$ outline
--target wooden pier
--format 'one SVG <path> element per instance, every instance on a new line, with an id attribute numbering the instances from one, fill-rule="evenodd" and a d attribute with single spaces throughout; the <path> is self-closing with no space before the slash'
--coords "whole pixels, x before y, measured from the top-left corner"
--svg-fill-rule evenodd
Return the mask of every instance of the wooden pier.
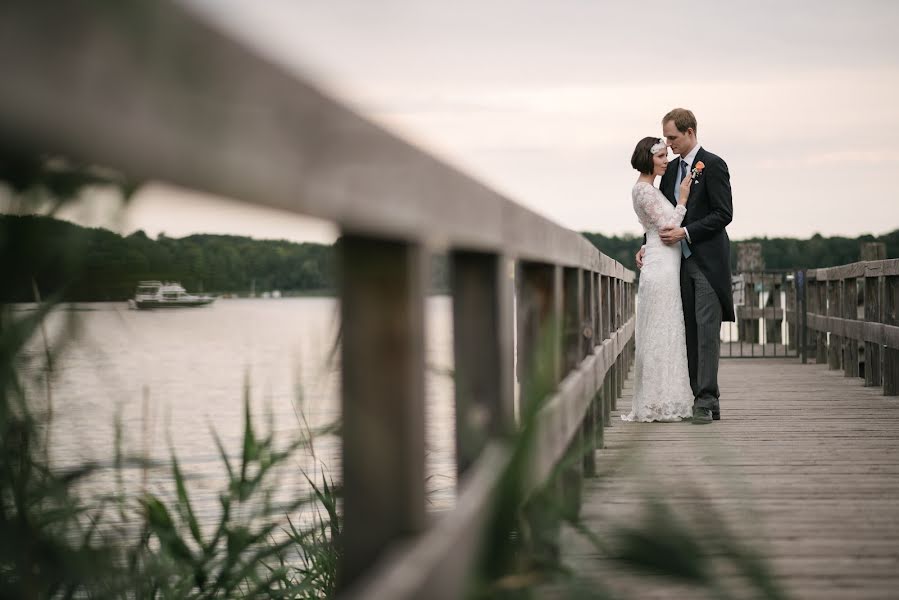
<path id="1" fill-rule="evenodd" d="M 722 360 L 722 420 L 711 425 L 625 423 L 617 417 L 630 409 L 631 381 L 605 434 L 605 449 L 599 453 L 600 476 L 585 483 L 582 519 L 600 537 L 624 524 L 645 518 L 645 498 L 662 493 L 682 523 L 721 520 L 770 562 L 775 579 L 792 598 L 825 599 L 894 598 L 899 583 L 899 401 L 857 378 L 848 378 L 824 364 L 804 365 L 796 358 Z M 563 536 L 564 561 L 586 579 L 595 580 L 626 598 L 714 598 L 708 590 L 637 573 L 602 555 L 580 535 L 567 528 Z M 714 556 L 709 562 L 739 597 L 745 597 L 746 582 L 729 572 L 727 563 Z"/>
<path id="2" fill-rule="evenodd" d="M 787 306 L 750 307 L 740 313 L 745 324 L 768 317 L 775 325 L 763 338 L 778 347 L 778 320 L 787 322 L 796 357 L 723 361 L 722 421 L 700 428 L 687 424 L 622 424 L 616 417 L 628 407 L 626 378 L 634 359 L 635 273 L 595 249 L 585 238 L 534 213 L 365 118 L 298 74 L 260 55 L 201 15 L 177 2 L 145 2 L 118 9 L 98 0 L 54 5 L 14 0 L 0 10 L 0 136 L 13 149 L 114 169 L 138 181 L 159 180 L 257 205 L 331 221 L 342 231 L 338 251 L 342 329 L 343 508 L 341 597 L 374 600 L 464 598 L 505 574 L 495 562 L 497 544 L 522 539 L 549 560 L 572 560 L 578 576 L 615 589 L 636 591 L 634 597 L 701 598 L 697 590 L 630 576 L 620 563 L 598 558 L 558 533 L 562 515 L 602 532 L 607 519 L 631 519 L 640 489 L 665 496 L 701 527 L 715 513 L 772 558 L 775 579 L 800 598 L 888 597 L 898 586 L 899 411 L 895 397 L 899 383 L 899 260 L 878 261 L 795 273 Z M 428 257 L 436 252 L 450 256 L 453 298 L 458 494 L 456 507 L 433 522 L 426 515 L 424 471 L 424 310 Z M 622 460 L 633 449 L 643 461 Z M 761 339 L 748 339 L 750 353 Z"/>

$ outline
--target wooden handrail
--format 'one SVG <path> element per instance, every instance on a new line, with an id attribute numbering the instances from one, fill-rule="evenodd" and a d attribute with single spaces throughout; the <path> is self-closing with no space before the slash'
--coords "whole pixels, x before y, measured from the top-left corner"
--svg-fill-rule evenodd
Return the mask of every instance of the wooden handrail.
<path id="1" fill-rule="evenodd" d="M 809 277 L 818 281 L 837 280 L 861 277 L 892 276 L 899 275 L 899 259 L 885 259 L 887 260 L 868 261 L 864 261 L 838 266 L 826 268 L 812 269 L 808 270 Z"/>
<path id="2" fill-rule="evenodd" d="M 814 342 L 816 362 L 827 362 L 832 369 L 842 369 L 847 376 L 860 376 L 860 350 L 863 346 L 865 384 L 869 386 L 882 386 L 885 395 L 899 395 L 899 287 L 899 258 L 874 261 L 866 261 L 833 267 L 807 270 L 807 319 L 809 334 Z M 864 311 L 864 318 L 859 318 L 859 298 Z"/>
<path id="3" fill-rule="evenodd" d="M 178 3 L 162 1 L 116 5 L 96 0 L 49 6 L 25 0 L 11 0 L 0 5 L 0 136 L 15 148 L 111 167 L 137 179 L 157 179 L 254 204 L 330 220 L 342 230 L 338 251 L 342 328 L 342 377 L 344 510 L 342 588 L 346 598 L 456 598 L 464 593 L 501 478 L 508 467 L 515 427 L 512 311 L 518 310 L 518 360 L 523 402 L 537 402 L 534 457 L 528 467 L 525 494 L 545 485 L 565 452 L 584 452 L 584 461 L 565 470 L 562 499 L 577 504 L 577 482 L 590 467 L 634 356 L 634 273 L 596 250 L 585 238 L 523 207 L 356 113 L 301 76 L 263 57 Z M 447 251 L 451 255 L 460 493 L 456 507 L 433 525 L 424 511 L 424 312 L 428 251 Z M 537 386 L 530 376 L 536 372 L 545 378 Z"/>

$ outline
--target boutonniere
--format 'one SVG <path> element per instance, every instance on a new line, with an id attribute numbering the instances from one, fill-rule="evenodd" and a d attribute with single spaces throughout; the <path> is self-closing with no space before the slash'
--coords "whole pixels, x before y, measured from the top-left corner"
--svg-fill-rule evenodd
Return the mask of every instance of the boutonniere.
<path id="1" fill-rule="evenodd" d="M 691 172 L 691 176 L 694 182 L 694 183 L 698 181 L 701 176 L 705 166 L 702 161 L 698 161 L 695 165 Z"/>

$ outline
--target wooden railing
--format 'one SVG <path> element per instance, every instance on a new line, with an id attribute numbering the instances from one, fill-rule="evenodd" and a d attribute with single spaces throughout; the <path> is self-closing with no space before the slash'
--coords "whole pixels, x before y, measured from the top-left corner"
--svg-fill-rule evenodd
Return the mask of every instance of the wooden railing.
<path id="1" fill-rule="evenodd" d="M 344 511 L 342 585 L 344 598 L 453 598 L 463 596 L 469 574 L 476 570 L 483 532 L 493 517 L 495 493 L 509 464 L 517 421 L 514 401 L 513 326 L 518 328 L 519 415 L 535 414 L 534 452 L 526 470 L 523 496 L 545 484 L 566 450 L 583 451 L 583 461 L 565 470 L 565 485 L 554 486 L 566 502 L 577 502 L 578 478 L 593 471 L 595 453 L 633 358 L 634 274 L 596 250 L 586 239 L 520 206 L 360 116 L 298 76 L 266 60 L 176 3 L 150 2 L 120 6 L 97 0 L 52 5 L 16 0 L 0 6 L 0 133 L 6 143 L 27 151 L 56 154 L 117 169 L 134 178 L 161 180 L 251 203 L 330 220 L 341 228 L 338 255 L 342 325 L 342 410 Z M 455 508 L 430 525 L 425 514 L 424 437 L 424 312 L 427 254 L 435 250 L 449 252 L 452 272 L 459 492 Z"/>
<path id="2" fill-rule="evenodd" d="M 813 349 L 817 363 L 826 363 L 834 370 L 842 369 L 847 377 L 863 375 L 867 386 L 882 386 L 884 395 L 899 395 L 899 259 L 860 262 L 842 266 L 807 271 L 807 287 L 806 291 L 808 347 Z"/>
<path id="3" fill-rule="evenodd" d="M 723 330 L 724 338 L 721 343 L 721 358 L 752 358 L 796 356 L 799 351 L 799 340 L 796 273 L 781 269 L 742 272 L 733 278 L 734 284 L 742 287 L 741 293 L 735 293 L 735 304 L 736 322 L 725 324 Z"/>
<path id="4" fill-rule="evenodd" d="M 481 536 L 492 517 L 497 490 L 511 458 L 510 435 L 516 430 L 512 364 L 513 289 L 506 258 L 499 254 L 452 250 L 457 459 L 460 485 L 456 508 L 428 528 L 424 518 L 422 339 L 422 277 L 404 275 L 404 265 L 420 264 L 414 247 L 396 248 L 394 243 L 356 237 L 343 239 L 343 330 L 343 353 L 345 580 L 352 583 L 345 598 L 461 598 L 479 559 Z M 522 386 L 518 414 L 525 414 L 537 403 L 532 459 L 521 480 L 523 499 L 550 480 L 552 470 L 567 452 L 583 452 L 583 461 L 568 469 L 557 500 L 567 505 L 578 504 L 579 479 L 595 472 L 594 458 L 633 356 L 633 275 L 606 257 L 594 252 L 585 263 L 569 265 L 517 260 L 518 370 Z M 370 271 L 373 256 L 393 256 Z M 399 333 L 392 323 L 405 322 Z"/>

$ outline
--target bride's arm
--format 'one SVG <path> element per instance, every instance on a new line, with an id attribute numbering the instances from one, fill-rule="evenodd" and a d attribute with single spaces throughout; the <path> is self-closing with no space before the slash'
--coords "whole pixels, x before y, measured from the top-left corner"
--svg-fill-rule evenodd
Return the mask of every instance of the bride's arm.
<path id="1" fill-rule="evenodd" d="M 685 204 L 678 204 L 675 208 L 673 214 L 667 211 L 667 207 L 670 205 L 667 200 L 656 188 L 648 186 L 642 186 L 638 193 L 638 201 L 642 209 L 651 222 L 659 229 L 666 227 L 676 227 L 681 224 L 686 214 L 686 208 Z"/>

